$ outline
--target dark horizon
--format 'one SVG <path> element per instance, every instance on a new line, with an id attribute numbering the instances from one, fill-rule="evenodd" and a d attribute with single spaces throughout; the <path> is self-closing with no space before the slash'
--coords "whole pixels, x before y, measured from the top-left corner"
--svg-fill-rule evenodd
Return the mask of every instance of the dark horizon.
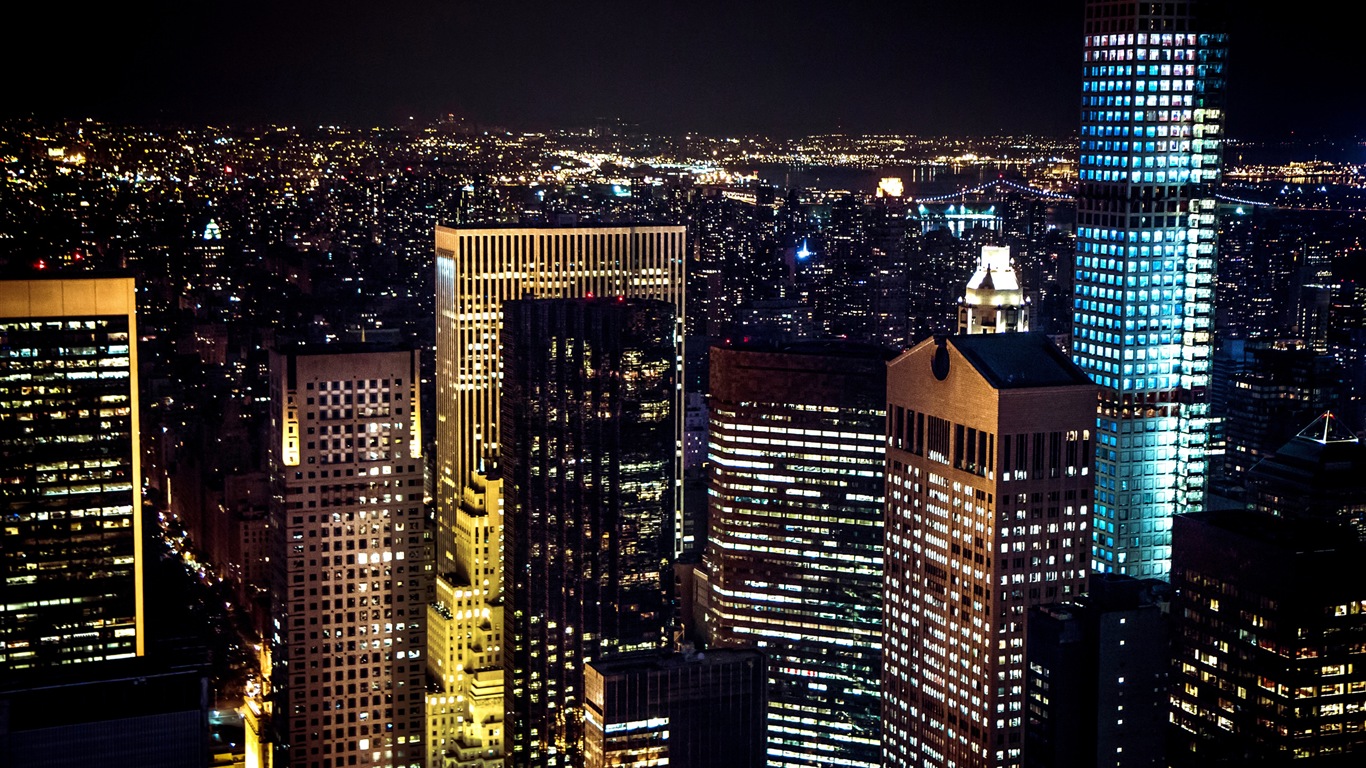
<path id="1" fill-rule="evenodd" d="M 572 11 L 553 3 L 483 4 L 465 0 L 404 2 L 391 6 L 350 1 L 284 7 L 259 0 L 231 0 L 216 5 L 159 3 L 130 20 L 124 7 L 99 7 L 78 18 L 51 19 L 30 11 L 17 27 L 34 41 L 33 53 L 9 47 L 2 56 L 13 81 L 1 115 L 183 125 L 379 125 L 426 124 L 449 112 L 481 125 L 533 130 L 587 126 L 602 118 L 621 119 L 658 134 L 802 136 L 821 133 L 953 135 L 1072 135 L 1079 122 L 1082 0 L 977 3 L 970 9 L 946 3 L 728 3 L 700 0 L 679 7 L 601 0 Z M 1242 13 L 1230 2 L 1229 134 L 1244 141 L 1353 137 L 1366 127 L 1366 110 L 1353 79 L 1351 27 L 1303 14 Z"/>

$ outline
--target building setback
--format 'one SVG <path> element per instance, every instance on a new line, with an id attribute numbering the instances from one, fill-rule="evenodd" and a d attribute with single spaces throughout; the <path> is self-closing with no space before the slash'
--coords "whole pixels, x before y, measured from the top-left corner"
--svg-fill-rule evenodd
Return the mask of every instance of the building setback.
<path id="1" fill-rule="evenodd" d="M 333 344 L 288 348 L 270 353 L 270 469 L 274 491 L 272 505 L 272 652 L 275 726 L 281 740 L 279 757 L 295 768 L 359 766 L 420 768 L 424 763 L 425 630 L 430 553 L 423 506 L 423 459 L 421 451 L 418 354 L 376 346 Z"/>
<path id="2" fill-rule="evenodd" d="M 501 467 L 506 514 L 505 565 L 507 579 L 503 639 L 506 708 L 505 727 L 510 762 L 519 766 L 578 766 L 582 763 L 584 666 L 617 653 L 662 648 L 672 626 L 672 612 L 665 587 L 672 546 L 676 457 L 676 317 L 672 306 L 658 300 L 617 298 L 518 300 L 504 304 Z"/>
<path id="3" fill-rule="evenodd" d="M 621 765 L 666 765 L 676 768 L 762 768 L 765 763 L 765 662 L 763 654 L 753 649 L 722 649 L 700 652 L 642 651 L 587 665 L 585 676 L 585 767 L 592 768 Z"/>
<path id="4" fill-rule="evenodd" d="M 1200 0 L 1154 3 L 1125 0 L 1090 0 L 1086 3 L 1072 357 L 1103 390 L 1097 424 L 1094 568 L 1137 576 L 1166 578 L 1171 558 L 1171 519 L 1175 514 L 1203 510 L 1208 468 L 1209 402 L 1217 220 L 1213 186 L 1220 178 L 1224 119 L 1222 99 L 1226 42 Z"/>
<path id="5" fill-rule="evenodd" d="M 884 439 L 886 362 L 894 353 L 879 346 L 837 342 L 808 342 L 772 347 L 714 348 L 711 356 L 710 489 L 711 531 L 701 576 L 703 636 L 719 647 L 759 646 L 768 657 L 768 766 L 878 766 L 878 741 Z"/>
<path id="6" fill-rule="evenodd" d="M 1025 621 L 1028 608 L 1080 595 L 1089 567 L 1095 385 L 1043 335 L 1019 333 L 964 336 L 928 340 L 889 363 L 887 394 L 888 429 L 883 630 L 882 714 L 884 766 L 1021 766 L 1024 731 Z"/>
<path id="7" fill-rule="evenodd" d="M 143 653 L 142 515 L 139 435 L 137 340 L 134 279 L 125 277 L 83 278 L 0 280 L 0 511 L 6 524 L 0 530 L 0 676 L 10 671 L 139 656 Z"/>

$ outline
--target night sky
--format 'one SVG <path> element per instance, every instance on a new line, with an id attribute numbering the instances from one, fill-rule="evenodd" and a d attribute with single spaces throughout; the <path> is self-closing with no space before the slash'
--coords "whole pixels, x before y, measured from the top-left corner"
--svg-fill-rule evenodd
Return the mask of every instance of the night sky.
<path id="1" fill-rule="evenodd" d="M 997 132 L 1068 134 L 1078 125 L 1082 0 L 1029 0 L 861 2 L 857 0 L 603 1 L 481 0 L 358 2 L 243 1 L 183 2 L 109 3 L 90 11 L 32 3 L 19 12 L 0 57 L 5 83 L 0 114 L 189 123 L 393 124 L 413 117 L 421 124 L 449 111 L 480 124 L 529 129 L 588 125 L 601 116 L 621 118 L 660 132 L 804 134 L 818 132 L 984 133 Z M 1233 1 L 1229 128 L 1234 138 L 1269 139 L 1366 134 L 1366 105 L 1356 25 L 1321 10 L 1299 13 L 1290 6 Z"/>

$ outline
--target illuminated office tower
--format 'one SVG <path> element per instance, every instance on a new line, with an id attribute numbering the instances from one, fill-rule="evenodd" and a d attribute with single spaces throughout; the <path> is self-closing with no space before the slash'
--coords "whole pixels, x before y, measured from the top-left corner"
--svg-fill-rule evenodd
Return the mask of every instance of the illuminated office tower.
<path id="1" fill-rule="evenodd" d="M 456 571 L 435 580 L 435 602 L 427 608 L 429 689 L 427 695 L 428 741 L 428 768 L 491 768 L 502 765 L 504 752 L 504 679 L 501 642 L 503 630 L 502 573 L 498 535 L 502 528 L 502 482 L 493 466 L 484 473 L 474 473 L 463 491 L 454 523 Z"/>
<path id="2" fill-rule="evenodd" d="M 1226 39 L 1216 28 L 1209 2 L 1194 0 L 1160 3 L 1125 0 L 1089 0 L 1086 6 L 1072 357 L 1104 391 L 1098 417 L 1093 563 L 1096 570 L 1165 578 L 1170 566 L 1172 515 L 1202 510 L 1205 496 L 1217 221 L 1214 188 L 1220 178 L 1224 118 L 1222 98 Z"/>
<path id="3" fill-rule="evenodd" d="M 881 763 L 878 732 L 881 643 L 883 481 L 886 361 L 894 354 L 881 347 L 844 342 L 809 342 L 779 347 L 713 348 L 711 358 L 710 496 L 711 528 L 701 576 L 708 584 L 704 634 L 715 647 L 759 646 L 769 658 L 768 766 L 875 766 Z"/>
<path id="4" fill-rule="evenodd" d="M 984 333 L 1020 332 L 1029 331 L 1029 308 L 1011 261 L 1009 247 L 983 245 L 976 269 L 969 281 L 959 309 L 958 332 L 967 334 Z"/>
<path id="5" fill-rule="evenodd" d="M 925 768 L 1014 768 L 1021 765 L 1025 728 L 1025 619 L 1029 607 L 1071 599 L 1084 589 L 1089 568 L 1092 445 L 1097 387 L 1042 334 L 979 334 L 927 340 L 888 364 L 885 565 L 883 621 L 882 712 L 883 765 Z"/>
<path id="6" fill-rule="evenodd" d="M 0 507 L 5 523 L 0 532 L 0 672 L 135 656 L 143 653 L 142 533 L 135 294 L 133 278 L 55 278 L 0 281 Z"/>
<path id="7" fill-rule="evenodd" d="M 454 571 L 453 526 L 462 485 L 488 455 L 497 455 L 500 413 L 501 358 L 499 349 L 503 302 L 514 299 L 598 296 L 627 296 L 662 300 L 673 304 L 683 339 L 685 226 L 618 226 L 612 227 L 467 229 L 436 227 L 437 388 L 437 570 L 441 575 Z M 672 411 L 678 420 L 676 462 L 681 469 L 683 424 L 682 388 Z M 675 552 L 683 549 L 681 522 L 674 520 Z M 681 369 L 681 340 L 677 366 Z M 681 486 L 673 492 L 681 497 Z"/>
<path id="8" fill-rule="evenodd" d="M 424 518 L 418 356 L 411 350 L 365 345 L 332 344 L 294 347 L 270 352 L 270 468 L 272 485 L 272 647 L 275 727 L 281 738 L 280 755 L 292 768 L 377 767 L 422 767 L 427 757 L 424 745 L 425 637 L 430 550 Z"/>
<path id="9" fill-rule="evenodd" d="M 501 462 L 505 509 L 505 594 L 503 643 L 507 755 L 515 766 L 578 766 L 582 763 L 584 666 L 618 653 L 662 648 L 672 626 L 672 612 L 666 590 L 666 571 L 673 554 L 669 533 L 673 518 L 676 481 L 677 327 L 673 306 L 660 300 L 616 298 L 519 300 L 504 304 Z"/>

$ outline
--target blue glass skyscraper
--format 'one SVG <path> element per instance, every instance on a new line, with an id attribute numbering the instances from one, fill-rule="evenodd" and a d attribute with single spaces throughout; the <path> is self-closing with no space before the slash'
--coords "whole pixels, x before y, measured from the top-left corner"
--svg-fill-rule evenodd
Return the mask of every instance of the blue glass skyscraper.
<path id="1" fill-rule="evenodd" d="M 1072 357 L 1103 389 L 1099 408 L 1092 565 L 1099 571 L 1165 578 L 1170 568 L 1172 515 L 1202 510 L 1206 483 L 1209 387 L 1217 225 L 1213 188 L 1220 178 L 1224 115 L 1222 102 L 1226 37 L 1217 27 L 1213 3 L 1190 0 L 1156 3 L 1127 0 L 1089 0 L 1086 8 Z"/>

